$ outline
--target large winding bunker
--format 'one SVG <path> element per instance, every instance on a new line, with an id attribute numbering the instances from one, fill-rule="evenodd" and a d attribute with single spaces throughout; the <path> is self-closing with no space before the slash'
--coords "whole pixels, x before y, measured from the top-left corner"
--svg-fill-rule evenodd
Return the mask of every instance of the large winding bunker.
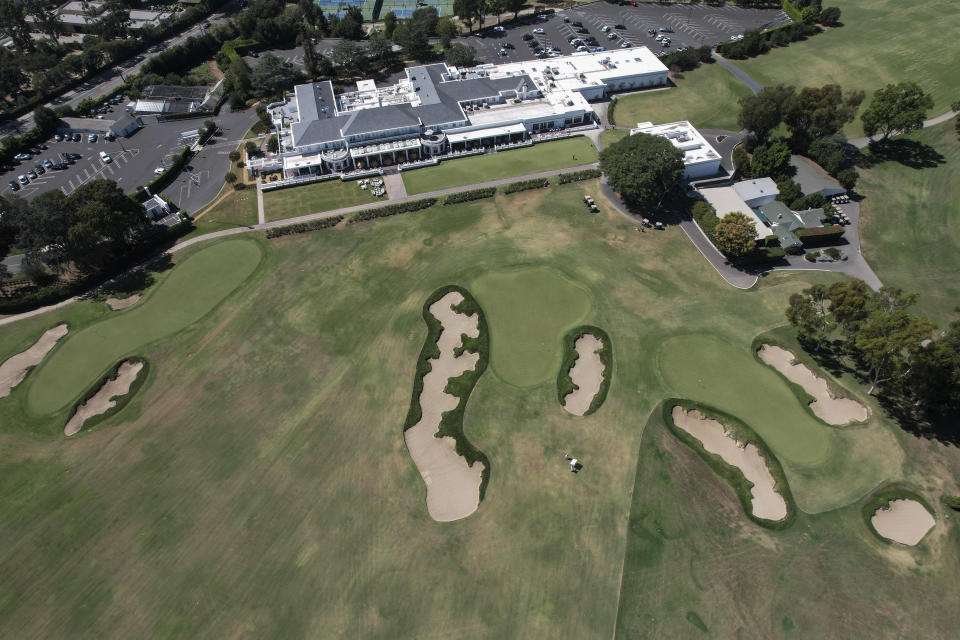
<path id="1" fill-rule="evenodd" d="M 456 440 L 450 436 L 436 437 L 443 413 L 456 409 L 461 399 L 445 392 L 448 381 L 476 368 L 481 354 L 463 350 L 458 356 L 454 354 L 462 345 L 462 335 L 474 338 L 479 336 L 478 314 L 466 315 L 452 310 L 465 299 L 459 292 L 451 291 L 431 305 L 428 310 L 443 326 L 437 342 L 439 357 L 429 360 L 431 369 L 423 378 L 423 386 L 419 399 L 422 414 L 419 422 L 404 432 L 405 442 L 427 488 L 427 511 L 434 520 L 446 522 L 465 518 L 475 511 L 479 504 L 483 466 L 480 462 L 471 465 L 456 452 Z"/>
<path id="2" fill-rule="evenodd" d="M 0 398 L 8 396 L 11 392 L 25 377 L 29 369 L 39 364 L 60 339 L 67 334 L 69 327 L 65 324 L 60 324 L 44 332 L 30 348 L 9 358 L 0 365 Z"/>
<path id="3" fill-rule="evenodd" d="M 813 397 L 814 401 L 809 404 L 814 414 L 826 423 L 837 426 L 841 426 L 854 422 L 863 422 L 869 418 L 869 410 L 857 401 L 842 397 L 834 397 L 829 388 L 826 380 L 817 376 L 804 363 L 796 363 L 794 353 L 775 345 L 763 344 L 757 355 L 766 363 L 778 371 L 787 379 L 803 388 L 806 393 Z"/>
<path id="4" fill-rule="evenodd" d="M 79 432 L 83 426 L 89 419 L 107 412 L 117 404 L 116 398 L 126 395 L 137 378 L 144 365 L 143 361 L 135 360 L 129 360 L 121 363 L 116 372 L 116 376 L 106 381 L 94 395 L 81 405 L 67 423 L 64 429 L 64 435 L 71 436 Z"/>
<path id="5" fill-rule="evenodd" d="M 563 407 L 569 412 L 578 416 L 583 416 L 589 408 L 594 398 L 601 388 L 604 375 L 604 366 L 599 353 L 604 347 L 602 340 L 591 333 L 585 333 L 575 342 L 575 349 L 578 355 L 573 367 L 569 370 L 569 375 L 576 388 L 566 396 Z"/>
<path id="6" fill-rule="evenodd" d="M 675 425 L 688 433 L 701 442 L 706 451 L 718 455 L 727 463 L 739 469 L 747 480 L 753 485 L 751 489 L 753 516 L 767 520 L 778 521 L 787 517 L 787 504 L 783 497 L 775 489 L 775 480 L 758 448 L 752 444 L 742 444 L 718 421 L 703 415 L 700 411 L 694 410 L 688 411 L 678 405 L 673 407 L 671 416 Z"/>

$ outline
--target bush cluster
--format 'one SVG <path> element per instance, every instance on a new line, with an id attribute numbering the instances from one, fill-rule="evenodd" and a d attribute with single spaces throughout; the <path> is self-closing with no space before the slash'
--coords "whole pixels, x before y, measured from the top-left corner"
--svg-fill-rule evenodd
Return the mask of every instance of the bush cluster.
<path id="1" fill-rule="evenodd" d="M 428 198 L 424 199 L 394 204 L 358 212 L 347 223 L 352 224 L 416 211 L 428 208 L 436 204 L 438 198 Z"/>
<path id="2" fill-rule="evenodd" d="M 743 40 L 721 43 L 716 48 L 717 52 L 727 58 L 734 59 L 744 59 L 758 56 L 766 53 L 773 47 L 784 46 L 797 41 L 803 40 L 822 31 L 819 27 L 801 22 L 796 22 L 767 31 L 750 30 L 745 33 Z"/>
<path id="3" fill-rule="evenodd" d="M 593 179 L 601 177 L 602 173 L 599 169 L 587 169 L 579 171 L 566 173 L 558 175 L 558 184 L 564 184 Z"/>
<path id="4" fill-rule="evenodd" d="M 682 71 L 689 71 L 697 68 L 703 63 L 707 63 L 712 62 L 711 53 L 711 48 L 707 46 L 686 48 L 682 51 L 674 51 L 660 58 L 661 62 L 671 70 Z"/>
<path id="5" fill-rule="evenodd" d="M 755 250 L 733 259 L 733 262 L 739 266 L 754 265 L 778 261 L 784 258 L 786 254 L 786 250 L 778 246 L 776 247 L 759 247 Z"/>
<path id="6" fill-rule="evenodd" d="M 336 226 L 345 218 L 344 214 L 332 217 L 303 223 L 298 223 L 284 226 L 268 228 L 266 234 L 267 239 L 279 238 L 283 236 L 303 233 L 330 228 Z"/>
<path id="7" fill-rule="evenodd" d="M 510 183 L 504 187 L 503 192 L 505 194 L 509 194 L 524 191 L 548 187 L 550 183 L 547 178 L 538 178 L 536 179 L 528 180 Z"/>
<path id="8" fill-rule="evenodd" d="M 496 187 L 490 187 L 460 192 L 447 196 L 443 203 L 445 206 L 482 199 L 493 197 L 496 192 Z"/>
<path id="9" fill-rule="evenodd" d="M 709 238 L 713 238 L 715 227 L 720 221 L 713 206 L 706 202 L 698 200 L 691 205 L 690 210 L 691 214 L 701 229 Z"/>

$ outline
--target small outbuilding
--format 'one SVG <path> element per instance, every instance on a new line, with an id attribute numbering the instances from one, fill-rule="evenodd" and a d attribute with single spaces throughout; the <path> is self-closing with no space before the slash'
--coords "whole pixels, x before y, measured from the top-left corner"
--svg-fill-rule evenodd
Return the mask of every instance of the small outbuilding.
<path id="1" fill-rule="evenodd" d="M 114 121 L 109 126 L 109 132 L 118 137 L 128 137 L 143 126 L 142 121 L 139 117 L 130 115 L 125 115 Z"/>

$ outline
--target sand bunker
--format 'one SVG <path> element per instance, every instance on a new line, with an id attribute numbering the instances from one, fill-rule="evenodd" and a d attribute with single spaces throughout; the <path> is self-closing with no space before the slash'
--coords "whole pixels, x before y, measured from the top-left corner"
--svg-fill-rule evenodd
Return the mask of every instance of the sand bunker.
<path id="1" fill-rule="evenodd" d="M 764 344 L 758 353 L 763 361 L 774 368 L 792 382 L 799 385 L 811 396 L 816 399 L 809 405 L 814 414 L 826 423 L 837 426 L 866 421 L 870 415 L 868 409 L 860 403 L 848 398 L 836 398 L 831 395 L 826 380 L 817 376 L 804 364 L 793 364 L 795 358 L 793 353 L 778 346 Z"/>
<path id="2" fill-rule="evenodd" d="M 886 508 L 878 509 L 871 518 L 871 523 L 875 530 L 883 537 L 905 545 L 912 546 L 918 544 L 934 525 L 935 521 L 933 517 L 922 504 L 914 500 L 906 499 L 898 499 L 890 502 Z"/>
<path id="3" fill-rule="evenodd" d="M 48 330 L 28 349 L 11 357 L 0 365 L 0 398 L 8 396 L 11 392 L 24 378 L 29 369 L 39 364 L 47 354 L 60 339 L 68 333 L 68 325 L 60 324 Z"/>
<path id="4" fill-rule="evenodd" d="M 122 310 L 130 307 L 140 300 L 141 296 L 140 294 L 134 294 L 126 298 L 120 299 L 112 297 L 107 299 L 105 302 L 108 307 L 112 310 Z"/>
<path id="5" fill-rule="evenodd" d="M 705 416 L 696 410 L 686 411 L 679 405 L 673 408 L 672 417 L 675 424 L 699 440 L 707 451 L 718 455 L 726 462 L 738 468 L 752 484 L 752 510 L 755 517 L 774 521 L 781 520 L 787 516 L 787 506 L 785 500 L 775 489 L 775 481 L 757 447 L 753 444 L 741 445 L 734 436 L 728 433 L 720 422 Z"/>
<path id="6" fill-rule="evenodd" d="M 103 385 L 97 393 L 80 406 L 65 426 L 64 432 L 65 436 L 72 436 L 79 432 L 85 422 L 90 418 L 104 413 L 116 405 L 114 398 L 125 395 L 143 367 L 143 361 L 125 361 L 119 367 L 115 379 L 109 380 Z"/>
<path id="7" fill-rule="evenodd" d="M 569 373 L 570 378 L 578 388 L 566 396 L 564 400 L 564 408 L 571 413 L 578 416 L 583 416 L 601 387 L 603 380 L 604 366 L 598 353 L 604 346 L 602 341 L 592 334 L 586 333 L 576 340 L 575 347 L 578 357 Z"/>
<path id="8" fill-rule="evenodd" d="M 443 413 L 456 409 L 460 398 L 443 392 L 449 380 L 475 368 L 480 354 L 464 351 L 456 358 L 453 353 L 462 343 L 462 334 L 475 338 L 479 336 L 478 318 L 476 314 L 469 316 L 453 311 L 451 307 L 463 302 L 463 295 L 455 291 L 447 294 L 429 307 L 429 312 L 438 319 L 443 327 L 438 342 L 440 357 L 429 361 L 432 368 L 423 378 L 423 387 L 419 400 L 422 413 L 420 421 L 404 433 L 406 444 L 427 488 L 427 506 L 429 515 L 435 520 L 445 522 L 463 518 L 474 512 L 479 504 L 479 493 L 483 464 L 477 463 L 471 466 L 455 450 L 456 441 L 450 437 L 435 438 Z"/>

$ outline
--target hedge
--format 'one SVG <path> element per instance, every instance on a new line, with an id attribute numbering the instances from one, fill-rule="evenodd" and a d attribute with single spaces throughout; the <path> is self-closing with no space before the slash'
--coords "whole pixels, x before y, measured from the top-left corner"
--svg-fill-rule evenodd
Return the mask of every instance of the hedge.
<path id="1" fill-rule="evenodd" d="M 479 461 L 483 466 L 478 498 L 483 501 L 490 474 L 490 462 L 486 455 L 469 441 L 463 431 L 463 415 L 467 401 L 476 383 L 487 367 L 489 355 L 489 336 L 487 323 L 483 310 L 468 291 L 456 285 L 447 285 L 433 292 L 427 299 L 422 308 L 422 315 L 427 325 L 427 336 L 417 361 L 410 407 L 402 429 L 403 433 L 418 423 L 422 417 L 422 409 L 420 405 L 424 376 L 432 370 L 430 360 L 439 358 L 440 354 L 437 342 L 442 331 L 442 324 L 429 310 L 430 306 L 454 290 L 463 296 L 463 301 L 452 308 L 456 311 L 467 315 L 478 314 L 478 338 L 463 337 L 461 346 L 455 355 L 459 356 L 464 350 L 480 355 L 474 369 L 448 381 L 445 392 L 455 396 L 460 400 L 456 408 L 443 413 L 437 433 L 440 437 L 447 436 L 454 438 L 456 453 L 464 458 L 470 466 Z"/>
<path id="2" fill-rule="evenodd" d="M 695 451 L 708 465 L 714 472 L 730 484 L 740 501 L 746 515 L 757 524 L 772 529 L 784 529 L 791 525 L 797 513 L 796 506 L 785 474 L 777 458 L 759 435 L 751 428 L 735 417 L 705 404 L 680 398 L 670 398 L 661 403 L 661 417 L 668 429 L 675 437 Z M 686 411 L 697 410 L 723 424 L 727 432 L 731 433 L 742 446 L 749 444 L 756 446 L 775 482 L 774 487 L 786 504 L 787 514 L 783 519 L 776 521 L 759 518 L 753 514 L 751 490 L 753 486 L 740 469 L 724 461 L 721 456 L 707 451 L 700 440 L 674 423 L 671 410 L 676 406 L 680 406 Z"/>
<path id="3" fill-rule="evenodd" d="M 720 219 L 717 215 L 714 207 L 705 201 L 699 200 L 692 203 L 690 207 L 691 214 L 694 219 L 706 236 L 712 240 L 715 227 L 719 223 Z"/>
<path id="4" fill-rule="evenodd" d="M 507 194 L 548 187 L 550 183 L 547 178 L 538 178 L 529 180 L 514 182 L 507 185 L 503 188 L 503 193 Z"/>
<path id="5" fill-rule="evenodd" d="M 781 247 L 766 247 L 764 248 L 759 248 L 742 256 L 730 259 L 735 264 L 741 266 L 759 264 L 769 262 L 778 261 L 784 258 L 786 254 L 786 250 Z"/>
<path id="6" fill-rule="evenodd" d="M 926 500 L 902 483 L 891 483 L 877 490 L 866 499 L 861 509 L 861 514 L 870 531 L 881 541 L 887 544 L 893 545 L 900 544 L 883 536 L 873 527 L 872 518 L 875 512 L 880 509 L 888 506 L 890 502 L 900 499 L 912 500 L 921 504 L 932 516 L 937 513 Z"/>
<path id="7" fill-rule="evenodd" d="M 598 410 L 605 400 L 611 382 L 613 365 L 612 350 L 612 343 L 607 333 L 598 327 L 589 324 L 574 328 L 563 337 L 563 358 L 557 380 L 558 399 L 561 405 L 565 405 L 564 398 L 578 388 L 572 380 L 569 373 L 579 356 L 575 346 L 578 339 L 586 334 L 592 334 L 601 340 L 603 346 L 599 353 L 600 359 L 603 366 L 603 377 L 600 387 L 583 416 L 589 415 Z"/>
<path id="8" fill-rule="evenodd" d="M 352 224 L 416 211 L 428 208 L 432 206 L 437 202 L 437 198 L 427 198 L 424 199 L 388 205 L 387 206 L 364 210 L 357 213 L 347 223 Z"/>
<path id="9" fill-rule="evenodd" d="M 798 230 L 796 234 L 804 246 L 811 246 L 815 247 L 838 243 L 844 232 L 844 227 L 841 225 L 830 225 L 828 226 L 811 228 Z"/>
<path id="10" fill-rule="evenodd" d="M 203 110 L 205 111 L 200 111 L 177 113 L 167 115 L 167 114 L 160 116 L 161 121 L 168 121 L 188 119 L 193 119 L 207 117 L 212 117 L 217 114 L 211 110 Z"/>
<path id="11" fill-rule="evenodd" d="M 798 23 L 802 23 L 803 21 L 800 11 L 796 8 L 790 0 L 782 0 L 782 9 L 794 22 Z"/>
<path id="12" fill-rule="evenodd" d="M 443 203 L 444 206 L 493 197 L 496 192 L 496 187 L 489 187 L 455 193 L 447 196 Z"/>
<path id="13" fill-rule="evenodd" d="M 564 184 L 581 181 L 598 178 L 602 176 L 602 172 L 598 169 L 588 169 L 579 171 L 566 173 L 558 175 L 558 184 Z"/>
<path id="14" fill-rule="evenodd" d="M 89 388 L 75 405 L 68 422 L 82 405 L 98 393 L 106 383 L 117 378 L 120 366 L 125 362 L 140 362 L 144 365 L 137 373 L 136 377 L 131 383 L 127 392 L 121 396 L 113 396 L 113 405 L 102 413 L 88 418 L 83 424 L 80 431 L 71 438 L 87 432 L 93 427 L 117 413 L 124 408 L 140 389 L 146 381 L 150 366 L 148 361 L 141 357 L 129 357 L 120 361 L 105 375 Z"/>
<path id="15" fill-rule="evenodd" d="M 288 235 L 304 233 L 333 227 L 340 223 L 345 217 L 344 215 L 338 215 L 333 217 L 308 222 L 268 228 L 266 232 L 266 238 L 271 239 Z"/>
<path id="16" fill-rule="evenodd" d="M 148 184 L 145 189 L 140 189 L 130 196 L 138 202 L 143 202 L 150 197 L 146 192 L 146 188 L 153 194 L 157 194 L 172 183 L 177 177 L 181 171 L 188 163 L 192 159 L 193 155 L 188 146 L 184 147 L 179 154 L 175 157 L 173 162 L 167 169 Z"/>
<path id="17" fill-rule="evenodd" d="M 231 61 L 240 57 L 246 54 L 260 46 L 260 42 L 254 39 L 235 39 L 223 43 L 221 47 L 221 52 L 228 57 Z"/>
<path id="18" fill-rule="evenodd" d="M 744 59 L 758 56 L 767 53 L 773 46 L 783 46 L 792 42 L 803 40 L 810 36 L 821 32 L 821 28 L 811 25 L 807 25 L 799 21 L 762 31 L 748 31 L 743 40 L 735 41 L 730 41 L 717 45 L 716 51 L 725 57 L 732 59 Z"/>

